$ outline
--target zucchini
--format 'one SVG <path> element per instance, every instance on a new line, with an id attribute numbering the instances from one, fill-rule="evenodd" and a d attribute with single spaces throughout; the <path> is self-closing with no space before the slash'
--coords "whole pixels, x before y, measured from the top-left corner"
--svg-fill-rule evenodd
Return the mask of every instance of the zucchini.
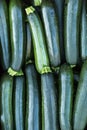
<path id="1" fill-rule="evenodd" d="M 37 78 L 37 74 L 35 68 L 33 64 L 28 64 L 30 65 L 27 65 L 25 69 L 26 83 L 26 113 L 25 126 L 25 130 L 40 130 L 40 102 L 39 91 L 39 87 Z"/>
<path id="2" fill-rule="evenodd" d="M 58 130 L 58 126 L 57 113 L 57 102 L 56 91 L 54 83 L 54 78 L 52 73 L 44 73 L 46 74 L 42 74 L 41 77 L 41 87 L 42 103 L 42 130 Z"/>
<path id="3" fill-rule="evenodd" d="M 41 8 L 42 16 L 44 25 L 45 31 L 47 42 L 47 46 L 50 62 L 51 66 L 53 67 L 57 67 L 60 63 L 61 62 L 60 53 L 59 37 L 58 23 L 55 10 L 54 5 L 53 6 L 52 2 L 46 1 L 42 3 Z"/>
<path id="4" fill-rule="evenodd" d="M 26 22 L 26 61 L 27 63 L 30 59 L 32 54 L 31 51 L 32 53 L 32 45 L 31 36 L 30 27 L 28 22 Z"/>
<path id="5" fill-rule="evenodd" d="M 65 10 L 64 25 L 64 34 L 65 48 L 65 52 L 67 64 L 68 63 L 72 65 L 76 65 L 78 63 L 79 57 L 79 37 L 80 25 L 79 27 L 80 23 L 81 10 L 81 6 L 82 0 L 65 0 Z"/>
<path id="6" fill-rule="evenodd" d="M 15 77 L 14 78 L 14 87 L 13 85 L 14 89 L 14 101 L 13 99 L 14 105 L 14 118 L 15 126 L 15 130 L 24 130 L 25 124 L 25 80 L 24 76 L 18 76 L 20 77 L 17 76 Z"/>
<path id="7" fill-rule="evenodd" d="M 2 77 L 0 81 L 0 91 L 1 89 L 0 96 L 0 110 L 1 114 L 0 112 L 1 118 L 1 122 L 2 130 L 13 130 L 13 120 L 12 105 L 12 99 L 13 85 L 13 78 L 10 76 L 6 74 L 3 76 Z"/>
<path id="8" fill-rule="evenodd" d="M 64 63 L 65 61 L 65 55 L 64 42 L 64 8 L 65 0 L 52 0 L 54 3 L 57 16 L 58 23 L 59 35 L 60 51 L 61 57 L 61 62 Z"/>
<path id="9" fill-rule="evenodd" d="M 12 57 L 11 66 L 10 66 L 12 70 L 17 71 L 19 71 L 22 67 L 24 63 L 25 57 L 25 47 L 26 43 L 25 40 L 26 42 L 25 37 L 25 27 L 23 15 L 22 5 L 21 0 L 10 0 L 9 5 L 9 9 L 10 23 L 10 27 L 11 43 L 11 49 Z"/>
<path id="10" fill-rule="evenodd" d="M 87 123 L 87 60 L 86 60 L 83 65 L 81 70 L 80 77 L 77 89 L 75 101 L 74 106 L 74 113 L 73 116 L 74 114 L 73 119 L 73 129 L 76 130 L 84 130 L 85 127 Z"/>
<path id="11" fill-rule="evenodd" d="M 1 64 L 4 70 L 7 70 L 9 68 L 10 64 L 10 55 L 11 57 L 10 51 L 10 47 L 9 32 L 9 24 L 8 11 L 7 4 L 5 0 L 0 0 L 0 58 Z"/>
<path id="12" fill-rule="evenodd" d="M 87 1 L 85 0 L 83 0 L 82 5 L 82 10 L 81 23 L 81 45 L 80 50 L 81 48 L 81 58 L 84 62 L 85 59 L 87 59 L 87 43 L 86 45 L 87 41 L 87 8 L 86 10 L 87 5 Z"/>
<path id="13" fill-rule="evenodd" d="M 72 130 L 72 122 L 71 124 L 72 120 L 72 105 L 73 101 L 72 103 L 73 95 L 73 73 L 71 67 L 65 64 L 61 66 L 59 74 L 59 114 L 60 126 L 61 130 Z"/>
<path id="14" fill-rule="evenodd" d="M 49 72 L 51 71 L 49 65 L 49 60 L 47 52 L 45 37 L 42 24 L 39 16 L 35 10 L 31 5 L 30 7 L 29 7 L 25 9 L 27 14 L 27 18 L 30 25 L 32 35 L 33 41 L 33 43 L 34 55 L 36 68 L 37 70 L 40 74 Z"/>

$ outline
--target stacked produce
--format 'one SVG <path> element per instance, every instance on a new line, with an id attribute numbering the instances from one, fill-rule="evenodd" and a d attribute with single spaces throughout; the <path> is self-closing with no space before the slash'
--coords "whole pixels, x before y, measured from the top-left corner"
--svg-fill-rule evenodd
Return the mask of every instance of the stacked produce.
<path id="1" fill-rule="evenodd" d="M 87 8 L 87 1 L 85 0 L 29 0 L 31 1 L 23 0 L 0 0 L 0 130 L 87 130 L 87 66 Z"/>

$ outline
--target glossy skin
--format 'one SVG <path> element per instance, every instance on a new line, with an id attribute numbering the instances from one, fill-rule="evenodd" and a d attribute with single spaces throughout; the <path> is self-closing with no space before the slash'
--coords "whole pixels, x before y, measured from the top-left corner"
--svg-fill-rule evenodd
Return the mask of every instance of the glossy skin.
<path id="1" fill-rule="evenodd" d="M 8 13 L 7 5 L 5 0 L 0 0 L 0 58 L 1 64 L 4 70 L 7 70 L 9 68 L 10 64 L 10 55 L 11 57 L 10 52 L 10 48 L 9 33 L 9 26 L 8 22 L 9 24 Z"/>
<path id="2" fill-rule="evenodd" d="M 71 122 L 72 116 L 72 107 L 73 91 L 73 73 L 71 68 L 67 65 L 62 65 L 60 69 L 59 78 L 59 94 L 60 92 L 59 97 L 59 112 L 60 126 L 61 130 L 72 130 L 72 126 Z"/>
<path id="3" fill-rule="evenodd" d="M 49 73 L 41 75 L 41 87 L 42 103 L 42 130 L 56 130 L 60 129 L 58 127 L 57 112 L 57 100 L 55 87 L 54 82 L 54 78 L 52 73 Z"/>
<path id="4" fill-rule="evenodd" d="M 82 60 L 83 60 L 87 59 L 87 7 L 86 9 L 87 5 L 87 0 L 83 0 L 82 5 L 82 10 L 81 23 L 81 56 Z"/>
<path id="5" fill-rule="evenodd" d="M 49 61 L 47 51 L 45 38 L 43 29 L 41 21 L 37 13 L 34 11 L 35 12 L 31 13 L 27 16 L 28 18 L 28 22 L 29 22 L 32 34 L 33 42 L 34 55 L 36 68 L 39 73 L 42 73 L 44 67 L 49 67 Z"/>
<path id="6" fill-rule="evenodd" d="M 81 4 L 82 0 L 66 0 L 65 3 L 65 10 L 64 25 L 64 33 L 65 47 L 65 51 L 66 59 L 67 63 L 74 65 L 77 64 L 79 57 L 79 31 L 80 27 L 79 29 L 80 25 L 79 27 L 80 22 L 81 8 Z"/>
<path id="7" fill-rule="evenodd" d="M 87 123 L 87 60 L 86 60 L 83 65 L 82 68 L 80 76 L 80 78 L 76 94 L 76 97 L 74 107 L 74 111 L 73 124 L 74 128 L 72 129 L 77 130 L 84 130 L 85 127 Z"/>
<path id="8" fill-rule="evenodd" d="M 61 61 L 64 62 L 65 62 L 65 57 L 64 44 L 64 38 L 63 40 L 64 34 L 64 6 L 65 0 L 53 0 L 54 4 L 55 4 L 55 8 L 57 16 L 58 23 L 59 33 L 59 37 L 60 47 Z"/>
<path id="9" fill-rule="evenodd" d="M 9 7 L 10 23 L 10 29 L 11 39 L 11 43 L 12 55 L 11 68 L 14 70 L 19 71 L 23 65 L 24 59 L 25 59 L 24 56 L 25 52 L 24 54 L 26 43 L 25 37 L 24 22 L 22 9 L 21 0 L 10 0 Z"/>
<path id="10" fill-rule="evenodd" d="M 25 70 L 26 82 L 26 88 L 27 86 L 26 91 L 27 89 L 26 93 L 27 91 L 26 100 L 26 113 L 25 126 L 25 130 L 40 130 L 40 102 L 39 91 L 39 87 L 37 77 L 37 73 L 33 64 L 28 64 L 30 65 L 27 65 Z"/>
<path id="11" fill-rule="evenodd" d="M 43 19 L 46 36 L 47 42 L 47 46 L 50 62 L 50 63 L 52 67 L 56 67 L 60 64 L 61 60 L 60 55 L 60 50 L 59 35 L 58 24 L 56 14 L 55 9 L 52 3 L 50 2 L 43 2 L 41 6 L 42 17 Z"/>
<path id="12" fill-rule="evenodd" d="M 12 106 L 12 98 L 13 84 L 13 78 L 12 77 L 8 75 L 4 75 L 4 77 L 3 75 L 0 81 L 0 104 L 1 104 L 0 108 L 1 114 L 0 113 L 1 117 L 1 122 L 2 130 L 13 130 L 13 121 Z"/>
<path id="13" fill-rule="evenodd" d="M 14 77 L 14 99 L 13 97 L 14 101 L 14 113 L 15 125 L 15 129 L 18 130 L 24 130 L 25 124 L 25 112 L 24 114 L 25 110 L 25 81 L 24 76 L 20 76 L 18 77 Z"/>

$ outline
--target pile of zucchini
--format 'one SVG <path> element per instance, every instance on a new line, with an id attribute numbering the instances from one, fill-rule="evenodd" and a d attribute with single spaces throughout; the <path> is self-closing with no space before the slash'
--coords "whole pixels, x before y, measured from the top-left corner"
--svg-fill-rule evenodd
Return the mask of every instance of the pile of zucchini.
<path id="1" fill-rule="evenodd" d="M 0 130 L 87 130 L 87 67 L 87 0 L 28 0 L 0 0 Z"/>

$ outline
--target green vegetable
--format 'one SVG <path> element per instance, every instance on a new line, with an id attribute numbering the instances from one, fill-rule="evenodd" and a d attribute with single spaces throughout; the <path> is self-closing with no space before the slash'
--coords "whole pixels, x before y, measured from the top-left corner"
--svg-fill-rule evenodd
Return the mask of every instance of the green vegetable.
<path id="1" fill-rule="evenodd" d="M 52 0 L 54 3 L 57 16 L 58 25 L 59 31 L 59 38 L 60 48 L 61 60 L 64 64 L 65 60 L 65 55 L 64 42 L 64 6 L 65 0 Z"/>
<path id="2" fill-rule="evenodd" d="M 25 31 L 24 22 L 23 13 L 21 0 L 10 0 L 9 5 L 9 11 L 10 23 L 10 27 L 11 43 L 12 57 L 11 66 L 10 66 L 12 70 L 16 71 L 20 71 L 20 70 L 23 66 L 25 59 L 25 48 L 26 44 L 25 35 Z"/>
<path id="3" fill-rule="evenodd" d="M 74 83 L 73 78 L 73 73 L 71 67 L 65 64 L 61 66 L 59 74 L 59 81 L 58 79 L 59 83 L 59 112 L 60 126 L 61 130 L 72 130 L 72 122 L 71 124 L 72 118 L 72 108 L 73 104 L 72 106 L 73 103 L 72 98 L 73 100 L 73 81 Z"/>
<path id="4" fill-rule="evenodd" d="M 14 78 L 14 95 L 13 93 L 14 97 L 13 99 L 14 103 L 14 115 L 15 129 L 18 130 L 24 130 L 25 124 L 25 80 L 24 76 L 18 76 L 20 77 L 17 76 L 15 77 Z"/>
<path id="5" fill-rule="evenodd" d="M 49 61 L 47 52 L 46 45 L 45 37 L 42 24 L 39 16 L 33 7 L 31 7 L 33 6 L 29 7 L 25 9 L 27 14 L 27 18 L 30 25 L 32 35 L 33 41 L 34 55 L 36 68 L 37 70 L 40 74 L 45 73 L 47 73 L 51 71 L 49 65 Z"/>
<path id="6" fill-rule="evenodd" d="M 86 60 L 83 65 L 81 71 L 80 77 L 77 89 L 75 101 L 74 107 L 74 111 L 73 124 L 73 129 L 76 130 L 84 130 L 85 127 L 87 123 L 87 60 Z"/>
<path id="7" fill-rule="evenodd" d="M 85 0 L 83 0 L 82 5 L 82 10 L 81 23 L 81 45 L 80 50 L 81 48 L 81 59 L 83 60 L 87 59 L 87 7 L 86 9 L 87 5 L 87 1 Z"/>
<path id="8" fill-rule="evenodd" d="M 32 40 L 31 36 L 30 27 L 28 22 L 26 22 L 26 62 L 30 62 L 29 61 L 32 55 L 32 41 L 31 38 Z"/>
<path id="9" fill-rule="evenodd" d="M 68 63 L 72 65 L 74 65 L 78 63 L 79 57 L 79 37 L 80 33 L 79 35 L 80 28 L 80 24 L 81 12 L 81 8 L 82 0 L 65 0 L 65 10 L 64 25 L 64 34 L 65 48 L 65 52 L 67 64 Z"/>
<path id="10" fill-rule="evenodd" d="M 46 35 L 47 43 L 48 52 L 51 66 L 54 67 L 56 67 L 60 64 L 61 60 L 60 55 L 60 51 L 59 36 L 58 23 L 55 10 L 54 5 L 53 6 L 52 2 L 50 2 L 46 1 L 42 3 L 41 9 L 43 21 Z"/>
<path id="11" fill-rule="evenodd" d="M 0 59 L 1 65 L 4 70 L 7 70 L 9 68 L 10 64 L 10 56 L 11 58 L 10 49 L 10 42 L 9 38 L 10 40 L 9 35 L 9 25 L 8 12 L 7 5 L 5 0 L 0 0 Z"/>
<path id="12" fill-rule="evenodd" d="M 5 75 L 1 77 L 0 84 L 0 110 L 1 122 L 2 130 L 13 130 L 13 120 L 12 105 L 12 99 L 13 85 L 13 78 L 10 76 L 6 74 Z"/>
<path id="13" fill-rule="evenodd" d="M 25 130 L 41 130 L 40 126 L 41 122 L 40 117 L 41 113 L 40 115 L 40 99 L 39 90 L 39 86 L 37 76 L 38 76 L 34 66 L 33 64 L 28 64 L 25 69 L 26 85 L 26 113 L 25 126 Z"/>
<path id="14" fill-rule="evenodd" d="M 58 130 L 58 126 L 57 113 L 57 102 L 56 91 L 54 83 L 54 78 L 52 73 L 48 73 L 46 74 L 42 74 L 41 77 L 41 87 L 42 103 L 42 130 Z"/>

